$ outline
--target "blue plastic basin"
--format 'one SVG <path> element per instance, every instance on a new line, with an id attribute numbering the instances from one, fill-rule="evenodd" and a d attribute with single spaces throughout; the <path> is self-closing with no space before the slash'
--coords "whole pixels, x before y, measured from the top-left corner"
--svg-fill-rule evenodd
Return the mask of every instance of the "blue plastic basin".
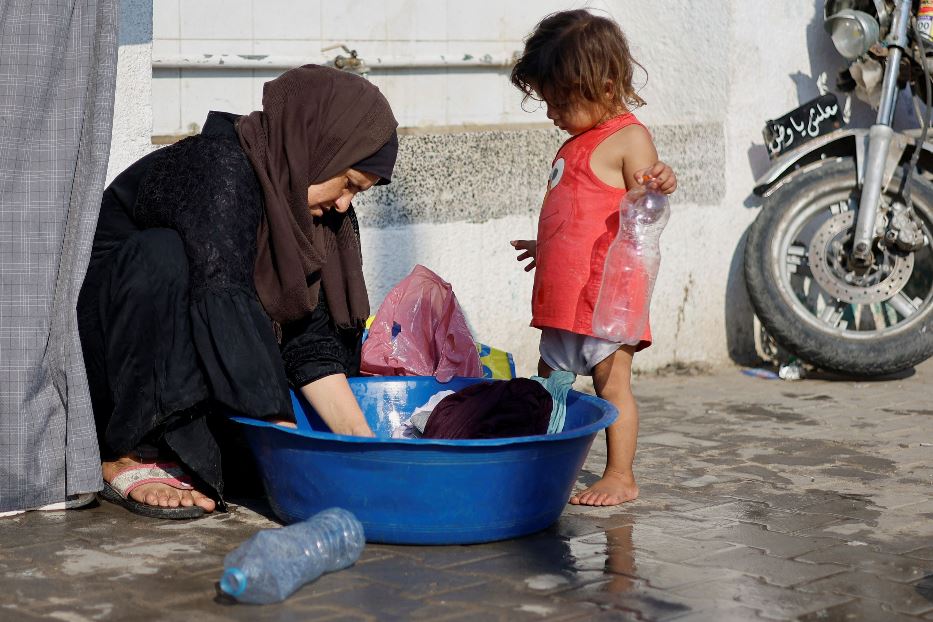
<path id="1" fill-rule="evenodd" d="M 326 508 L 338 505 L 353 512 L 364 525 L 367 541 L 406 544 L 462 544 L 492 541 L 525 535 L 549 527 L 561 514 L 596 433 L 614 422 L 618 412 L 609 402 L 574 391 L 569 392 L 565 429 L 560 434 L 476 440 L 390 439 L 392 428 L 438 391 L 460 389 L 483 379 L 456 378 L 443 385 L 431 377 L 365 377 L 348 381 L 377 438 L 364 438 L 332 434 L 304 400 L 293 395 L 298 430 L 238 416 L 256 458 L 272 509 L 286 523 L 303 520 Z"/>

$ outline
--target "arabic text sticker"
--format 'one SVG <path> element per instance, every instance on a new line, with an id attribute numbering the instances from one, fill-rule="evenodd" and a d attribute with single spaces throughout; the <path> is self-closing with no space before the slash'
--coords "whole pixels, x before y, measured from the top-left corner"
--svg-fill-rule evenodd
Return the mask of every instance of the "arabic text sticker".
<path id="1" fill-rule="evenodd" d="M 778 119 L 767 121 L 764 131 L 765 142 L 771 158 L 807 141 L 840 128 L 842 124 L 842 119 L 838 102 L 833 94 L 828 94 L 805 103 L 793 111 Z"/>

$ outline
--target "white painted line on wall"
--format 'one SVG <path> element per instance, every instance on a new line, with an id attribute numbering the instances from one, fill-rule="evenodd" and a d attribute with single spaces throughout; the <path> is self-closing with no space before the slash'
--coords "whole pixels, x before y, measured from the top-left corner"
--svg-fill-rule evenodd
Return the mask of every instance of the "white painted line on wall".
<path id="1" fill-rule="evenodd" d="M 219 54 L 198 54 L 196 55 L 169 55 L 153 56 L 152 67 L 162 69 L 266 69 L 283 70 L 310 63 L 333 65 L 333 58 L 257 54 L 241 55 Z M 509 54 L 473 56 L 469 54 L 426 56 L 416 56 L 376 57 L 362 59 L 370 70 L 386 70 L 418 68 L 423 69 L 459 68 L 497 68 L 512 67 L 516 58 L 514 53 Z"/>

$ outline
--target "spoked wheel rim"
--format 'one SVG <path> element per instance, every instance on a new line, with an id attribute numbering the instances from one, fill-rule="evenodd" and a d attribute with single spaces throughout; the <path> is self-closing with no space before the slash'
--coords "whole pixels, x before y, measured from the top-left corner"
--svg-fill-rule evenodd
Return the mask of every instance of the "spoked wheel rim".
<path id="1" fill-rule="evenodd" d="M 919 327 L 933 308 L 933 252 L 929 244 L 911 254 L 885 248 L 875 248 L 875 262 L 872 269 L 862 272 L 850 267 L 847 259 L 858 208 L 858 192 L 851 178 L 847 184 L 837 177 L 836 183 L 826 185 L 798 198 L 797 203 L 786 210 L 788 219 L 781 235 L 775 236 L 772 247 L 772 258 L 779 269 L 780 291 L 799 318 L 821 332 L 834 334 L 847 340 L 875 339 L 899 334 Z M 925 205 L 915 194 L 914 209 L 927 240 L 933 240 L 933 205 Z M 896 198 L 888 194 L 883 200 L 889 202 Z"/>

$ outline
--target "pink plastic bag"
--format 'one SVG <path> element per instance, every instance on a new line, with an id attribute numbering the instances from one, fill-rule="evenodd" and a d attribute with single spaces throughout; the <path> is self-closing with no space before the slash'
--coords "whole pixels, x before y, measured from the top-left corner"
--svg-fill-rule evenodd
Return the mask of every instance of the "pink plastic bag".
<path id="1" fill-rule="evenodd" d="M 410 274 L 391 290 L 379 308 L 362 348 L 361 372 L 370 374 L 391 376 L 406 375 L 434 376 L 441 382 L 448 382 L 453 376 L 483 377 L 482 367 L 476 347 L 460 307 L 450 285 L 433 272 L 417 264 Z"/>

